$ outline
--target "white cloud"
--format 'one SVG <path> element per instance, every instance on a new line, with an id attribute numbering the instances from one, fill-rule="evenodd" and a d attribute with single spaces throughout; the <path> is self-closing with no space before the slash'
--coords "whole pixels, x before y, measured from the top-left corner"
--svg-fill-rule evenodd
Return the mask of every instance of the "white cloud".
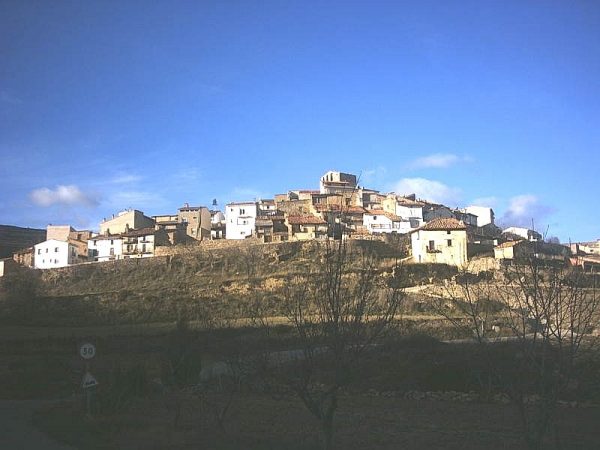
<path id="1" fill-rule="evenodd" d="M 231 198 L 235 201 L 248 201 L 256 199 L 263 199 L 272 198 L 273 196 L 266 193 L 250 187 L 244 188 L 234 188 L 231 194 Z"/>
<path id="2" fill-rule="evenodd" d="M 419 199 L 420 198 L 435 202 L 446 204 L 452 206 L 457 203 L 461 195 L 461 189 L 450 187 L 438 181 L 421 178 L 406 178 L 402 179 L 394 185 L 394 191 L 399 194 L 404 195 L 415 193 Z"/>
<path id="3" fill-rule="evenodd" d="M 94 197 L 81 191 L 76 185 L 59 185 L 53 190 L 46 187 L 34 190 L 30 194 L 30 198 L 35 205 L 46 207 L 56 204 L 65 205 L 95 206 L 99 203 Z"/>
<path id="4" fill-rule="evenodd" d="M 471 162 L 472 158 L 465 156 L 461 157 L 454 154 L 442 153 L 436 153 L 430 155 L 418 158 L 413 161 L 409 164 L 409 167 L 414 169 L 423 168 L 446 168 L 459 162 Z"/>
<path id="5" fill-rule="evenodd" d="M 128 184 L 137 182 L 142 180 L 143 178 L 142 176 L 135 174 L 120 173 L 118 174 L 112 178 L 111 183 L 116 184 Z"/>
<path id="6" fill-rule="evenodd" d="M 541 203 L 537 196 L 530 194 L 523 194 L 511 198 L 507 209 L 499 222 L 504 226 L 515 226 L 532 227 L 532 221 L 536 227 L 541 226 L 541 221 L 554 211 L 553 208 Z"/>

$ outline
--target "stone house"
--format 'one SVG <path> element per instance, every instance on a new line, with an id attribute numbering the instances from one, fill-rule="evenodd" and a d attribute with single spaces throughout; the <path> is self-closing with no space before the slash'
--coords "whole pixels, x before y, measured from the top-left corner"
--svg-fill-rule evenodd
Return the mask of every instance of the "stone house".
<path id="1" fill-rule="evenodd" d="M 302 216 L 286 216 L 285 223 L 289 231 L 289 240 L 305 240 L 326 238 L 328 230 L 327 222 L 321 218 L 313 215 L 306 215 Z"/>
<path id="2" fill-rule="evenodd" d="M 418 263 L 441 263 L 460 267 L 465 265 L 468 261 L 467 254 L 467 236 L 465 224 L 453 218 L 437 218 L 410 232 L 411 240 L 411 245 L 413 260 Z"/>
<path id="3" fill-rule="evenodd" d="M 120 212 L 116 215 L 114 215 L 109 219 L 104 219 L 100 224 L 100 235 L 114 235 L 126 232 L 133 229 L 138 229 L 152 227 L 155 225 L 155 221 L 151 218 L 146 216 L 140 211 L 132 209 L 128 209 Z"/>

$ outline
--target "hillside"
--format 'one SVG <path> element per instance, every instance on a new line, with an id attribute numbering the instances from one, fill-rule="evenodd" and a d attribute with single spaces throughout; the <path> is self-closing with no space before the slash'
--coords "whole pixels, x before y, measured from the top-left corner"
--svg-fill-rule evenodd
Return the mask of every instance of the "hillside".
<path id="1" fill-rule="evenodd" d="M 8 225 L 0 225 L 0 258 L 11 257 L 13 253 L 24 248 L 30 247 L 44 241 L 46 238 L 46 230 L 42 229 L 26 228 Z"/>
<path id="2" fill-rule="evenodd" d="M 307 273 L 323 253 L 323 245 L 315 242 L 296 243 L 261 244 L 243 243 L 237 246 L 227 246 L 223 248 L 208 248 L 203 245 L 173 248 L 168 255 L 152 258 L 79 265 L 61 269 L 38 271 L 27 271 L 7 280 L 4 296 L 12 298 L 11 306 L 3 311 L 2 320 L 33 325 L 82 325 L 140 323 L 171 321 L 183 316 L 191 320 L 201 319 L 210 309 L 211 314 L 221 317 L 248 317 L 249 309 L 257 299 L 275 315 L 280 314 L 279 302 L 286 280 L 296 274 Z M 369 255 L 380 270 L 389 272 L 403 255 L 396 246 L 377 241 L 355 241 L 349 247 L 357 255 Z M 408 285 L 417 278 L 425 276 L 424 268 L 413 266 L 418 270 L 407 279 Z"/>

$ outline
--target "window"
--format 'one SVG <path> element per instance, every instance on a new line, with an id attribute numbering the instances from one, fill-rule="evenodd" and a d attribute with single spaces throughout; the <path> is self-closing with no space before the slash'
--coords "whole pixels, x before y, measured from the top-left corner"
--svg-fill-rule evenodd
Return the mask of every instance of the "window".
<path id="1" fill-rule="evenodd" d="M 447 245 L 448 247 L 452 247 L 452 240 L 450 239 L 447 240 Z"/>
<path id="2" fill-rule="evenodd" d="M 93 245 L 94 247 L 97 246 L 97 241 L 93 241 Z"/>
<path id="3" fill-rule="evenodd" d="M 240 214 L 245 214 L 245 209 L 241 208 L 240 209 Z"/>
<path id="4" fill-rule="evenodd" d="M 45 251 L 45 253 L 48 253 L 48 248 L 46 248 Z"/>
<path id="5" fill-rule="evenodd" d="M 57 252 L 59 251 L 59 248 L 57 247 L 55 247 L 54 251 Z"/>
<path id="6" fill-rule="evenodd" d="M 434 251 L 435 249 L 435 242 L 434 240 L 430 240 L 428 244 L 428 250 L 430 251 Z"/>
<path id="7" fill-rule="evenodd" d="M 114 248 L 111 247 L 109 253 L 112 257 L 114 254 Z"/>
<path id="8" fill-rule="evenodd" d="M 38 250 L 37 254 L 41 254 L 41 249 L 38 249 Z"/>
<path id="9" fill-rule="evenodd" d="M 447 230 L 447 234 L 451 234 L 451 231 L 449 230 Z"/>

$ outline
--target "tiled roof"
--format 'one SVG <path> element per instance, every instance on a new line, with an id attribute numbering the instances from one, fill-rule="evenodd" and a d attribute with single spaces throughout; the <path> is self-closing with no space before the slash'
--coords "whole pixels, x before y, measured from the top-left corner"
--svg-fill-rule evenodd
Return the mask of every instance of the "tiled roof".
<path id="1" fill-rule="evenodd" d="M 514 246 L 522 242 L 525 242 L 522 240 L 519 240 L 515 241 L 508 241 L 500 244 L 495 247 L 497 248 L 509 248 Z"/>
<path id="2" fill-rule="evenodd" d="M 370 215 L 377 215 L 384 216 L 388 218 L 393 221 L 400 221 L 403 219 L 402 218 L 396 215 L 383 210 L 368 210 L 364 213 Z"/>
<path id="3" fill-rule="evenodd" d="M 288 223 L 295 225 L 313 225 L 311 224 L 318 225 L 325 225 L 327 222 L 320 218 L 312 215 L 306 215 L 302 216 L 292 216 L 288 217 Z"/>
<path id="4" fill-rule="evenodd" d="M 466 226 L 463 222 L 453 218 L 436 218 L 427 223 L 419 229 L 432 231 L 437 230 L 466 230 Z"/>

